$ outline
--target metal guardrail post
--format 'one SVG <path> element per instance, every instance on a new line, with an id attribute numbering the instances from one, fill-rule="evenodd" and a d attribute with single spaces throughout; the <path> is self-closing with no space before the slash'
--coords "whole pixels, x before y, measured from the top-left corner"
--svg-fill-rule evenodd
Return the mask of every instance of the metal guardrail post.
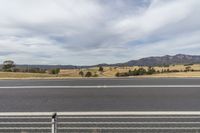
<path id="1" fill-rule="evenodd" d="M 57 114 L 55 112 L 52 116 L 52 133 L 57 133 Z"/>

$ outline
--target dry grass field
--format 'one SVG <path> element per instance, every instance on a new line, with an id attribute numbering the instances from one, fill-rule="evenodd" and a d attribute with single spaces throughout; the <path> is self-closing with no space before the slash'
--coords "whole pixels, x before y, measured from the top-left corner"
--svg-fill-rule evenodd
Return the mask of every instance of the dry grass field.
<path id="1" fill-rule="evenodd" d="M 59 74 L 57 75 L 50 74 L 46 73 L 31 73 L 13 72 L 0 72 L 0 79 L 47 79 L 52 78 L 50 79 L 59 78 L 80 78 L 79 72 L 82 71 L 85 75 L 87 72 L 91 72 L 93 76 L 94 74 L 98 75 L 98 77 L 115 77 L 116 73 L 121 72 L 119 73 L 125 72 L 129 72 L 127 71 L 137 69 L 140 67 L 138 66 L 134 66 L 132 67 L 103 67 L 103 72 L 101 72 L 99 71 L 99 67 L 96 67 L 84 69 L 61 69 Z M 193 65 L 186 65 L 188 66 L 182 65 L 172 65 L 168 67 L 155 67 L 153 68 L 157 71 L 168 70 L 166 69 L 173 70 L 178 70 L 182 72 L 180 72 L 162 73 L 150 75 L 136 76 L 139 77 L 200 77 L 200 64 L 195 64 Z M 185 67 L 190 67 L 191 70 L 195 70 L 195 72 L 185 72 L 183 71 L 187 68 Z M 148 67 L 143 67 L 144 69 L 148 69 Z"/>
<path id="2" fill-rule="evenodd" d="M 165 77 L 173 77 L 182 78 L 186 77 L 184 78 L 195 77 L 193 78 L 197 77 L 200 77 L 200 72 L 175 72 L 177 73 L 173 72 L 175 73 L 165 73 L 159 74 L 147 75 L 139 76 L 142 77 L 150 77 L 148 78 L 153 77 L 157 78 L 156 77 L 158 78 Z"/>
<path id="3" fill-rule="evenodd" d="M 20 78 L 18 79 L 29 78 L 42 78 L 55 77 L 55 75 L 48 74 L 44 73 L 45 74 L 41 73 L 29 73 L 15 72 L 0 72 L 0 79 L 4 79 L 17 78 L 17 79 Z"/>
<path id="4" fill-rule="evenodd" d="M 135 66 L 131 67 L 104 67 L 103 66 L 104 70 L 103 72 L 99 72 L 98 69 L 100 68 L 96 67 L 85 69 L 63 69 L 61 70 L 59 75 L 62 76 L 76 77 L 80 77 L 79 72 L 82 71 L 85 73 L 89 72 L 87 71 L 92 72 L 93 75 L 96 74 L 99 76 L 97 77 L 115 77 L 115 74 L 118 72 L 129 72 L 127 71 L 137 69 L 140 67 L 138 66 Z M 175 73 L 164 73 L 156 74 L 145 76 L 146 77 L 180 77 L 200 77 L 200 72 L 179 72 Z M 173 70 L 184 71 L 188 66 L 192 70 L 200 71 L 200 64 L 195 64 L 193 65 L 171 65 L 168 67 L 155 67 L 153 68 L 157 71 L 162 71 L 169 69 L 170 71 Z M 148 67 L 143 67 L 144 69 L 148 69 Z"/>

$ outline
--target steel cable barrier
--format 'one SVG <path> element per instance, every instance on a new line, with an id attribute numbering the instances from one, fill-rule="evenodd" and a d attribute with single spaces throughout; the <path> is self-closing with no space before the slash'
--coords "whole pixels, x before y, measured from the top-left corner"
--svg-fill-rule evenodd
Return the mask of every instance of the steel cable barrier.
<path id="1" fill-rule="evenodd" d="M 52 128 L 51 129 L 52 123 L 52 113 L 16 113 L 12 112 L 14 113 L 0 113 L 0 133 L 47 133 L 51 132 Z"/>
<path id="2" fill-rule="evenodd" d="M 30 113 L 0 113 L 0 133 L 61 133 L 200 133 L 200 112 L 59 112 L 55 113 L 51 112 L 40 112 Z"/>

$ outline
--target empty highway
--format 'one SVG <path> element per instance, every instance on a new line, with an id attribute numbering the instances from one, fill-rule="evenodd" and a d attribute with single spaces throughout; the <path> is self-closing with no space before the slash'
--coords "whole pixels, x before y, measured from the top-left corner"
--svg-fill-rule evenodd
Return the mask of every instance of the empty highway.
<path id="1" fill-rule="evenodd" d="M 95 79 L 74 79 L 52 80 L 0 80 L 0 112 L 49 112 L 57 111 L 55 112 L 74 111 L 195 111 L 200 110 L 200 79 L 196 78 L 155 78 L 151 79 L 145 78 L 116 78 L 110 79 L 99 78 Z"/>

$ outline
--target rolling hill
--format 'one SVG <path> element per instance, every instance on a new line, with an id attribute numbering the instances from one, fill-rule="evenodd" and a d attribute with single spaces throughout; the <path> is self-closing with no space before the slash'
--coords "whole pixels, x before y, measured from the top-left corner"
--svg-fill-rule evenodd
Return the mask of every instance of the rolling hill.
<path id="1" fill-rule="evenodd" d="M 136 60 L 131 60 L 127 62 L 122 63 L 110 64 L 105 64 L 107 63 L 101 64 L 88 66 L 84 66 L 66 65 L 18 65 L 17 63 L 16 67 L 19 68 L 32 68 L 49 69 L 58 68 L 65 69 L 69 69 L 86 68 L 92 67 L 107 66 L 160 66 L 176 64 L 200 64 L 200 56 L 198 55 L 192 55 L 178 54 L 173 56 L 169 55 L 161 56 L 156 56 L 143 58 Z M 0 69 L 2 66 L 3 65 L 0 65 Z"/>
<path id="2" fill-rule="evenodd" d="M 180 64 L 193 64 L 197 63 L 196 64 L 200 63 L 200 56 L 194 55 L 190 55 L 179 54 L 172 56 L 168 55 L 159 57 L 150 57 L 144 58 L 137 60 L 132 60 L 124 63 L 116 64 L 114 65 L 125 66 L 158 66 L 163 65 Z"/>

